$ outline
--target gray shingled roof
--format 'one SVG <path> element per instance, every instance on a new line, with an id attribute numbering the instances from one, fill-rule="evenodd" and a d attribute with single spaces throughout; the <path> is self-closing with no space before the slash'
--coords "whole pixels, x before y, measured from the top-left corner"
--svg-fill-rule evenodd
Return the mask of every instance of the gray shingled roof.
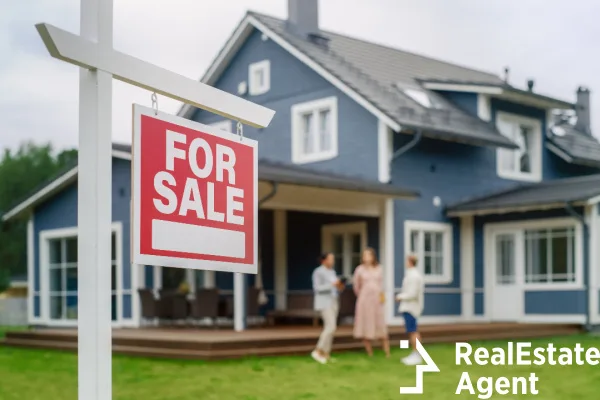
<path id="1" fill-rule="evenodd" d="M 257 13 L 251 12 L 249 14 L 357 92 L 404 128 L 411 129 L 423 129 L 423 135 L 439 139 L 465 142 L 477 145 L 488 145 L 515 148 L 515 145 L 499 133 L 493 125 L 471 116 L 441 96 L 425 89 L 419 83 L 419 79 L 449 79 L 455 81 L 473 81 L 496 85 L 504 83 L 498 76 L 392 48 L 329 32 L 322 31 L 321 35 L 329 41 L 327 46 L 303 38 L 286 29 L 286 21 Z M 427 92 L 434 102 L 441 104 L 441 109 L 426 108 L 405 94 L 403 89 L 417 89 Z"/>
<path id="2" fill-rule="evenodd" d="M 551 206 L 561 206 L 567 203 L 583 202 L 600 195 L 600 173 L 581 177 L 561 179 L 520 186 L 490 195 L 469 200 L 448 206 L 445 211 L 450 215 L 456 215 L 462 213 L 492 212 L 502 210 L 507 210 L 531 207 L 540 208 Z"/>
<path id="3" fill-rule="evenodd" d="M 600 168 L 600 142 L 594 137 L 576 130 L 575 127 L 569 124 L 561 124 L 556 126 L 563 130 L 564 136 L 551 135 L 549 141 L 567 155 L 567 161 L 571 163 L 580 164 Z"/>

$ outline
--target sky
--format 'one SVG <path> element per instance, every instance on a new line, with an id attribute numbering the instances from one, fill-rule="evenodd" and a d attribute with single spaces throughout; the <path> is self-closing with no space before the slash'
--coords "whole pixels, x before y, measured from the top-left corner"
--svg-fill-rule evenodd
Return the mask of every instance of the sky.
<path id="1" fill-rule="evenodd" d="M 574 102 L 577 87 L 583 85 L 591 89 L 593 132 L 600 137 L 600 75 L 600 53 L 597 46 L 600 30 L 597 18 L 600 13 L 600 2 L 593 0 L 565 1 L 560 0 L 320 0 L 320 23 L 322 28 L 502 75 L 505 66 L 510 68 L 509 83 L 525 89 L 527 79 L 535 79 L 534 91 Z M 37 22 L 46 22 L 74 33 L 79 33 L 79 0 L 21 0 L 0 2 L 0 148 L 15 148 L 26 139 L 42 144 L 50 141 L 56 149 L 76 147 L 78 140 L 78 67 L 50 58 L 34 27 Z M 287 17 L 287 1 L 282 0 L 114 0 L 114 49 L 194 79 L 201 77 L 248 9 L 283 18 Z M 131 103 L 151 106 L 151 93 L 118 81 L 113 81 L 113 142 L 131 143 Z M 158 106 L 161 111 L 176 113 L 181 103 L 158 95 Z"/>

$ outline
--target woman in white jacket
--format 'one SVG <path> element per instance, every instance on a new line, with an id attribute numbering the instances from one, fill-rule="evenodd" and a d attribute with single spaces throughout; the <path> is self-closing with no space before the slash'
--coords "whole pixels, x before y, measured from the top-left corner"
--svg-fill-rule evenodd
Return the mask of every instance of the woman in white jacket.
<path id="1" fill-rule="evenodd" d="M 416 348 L 416 341 L 421 341 L 421 337 L 418 331 L 417 319 L 421 316 L 424 306 L 424 282 L 422 277 L 417 268 L 417 257 L 411 254 L 407 259 L 404 280 L 403 278 L 402 292 L 396 295 L 396 300 L 400 302 L 399 310 L 404 316 L 406 330 L 409 336 L 409 341 L 413 351 L 410 355 L 402 360 L 406 365 L 417 365 L 422 363 L 422 359 Z"/>

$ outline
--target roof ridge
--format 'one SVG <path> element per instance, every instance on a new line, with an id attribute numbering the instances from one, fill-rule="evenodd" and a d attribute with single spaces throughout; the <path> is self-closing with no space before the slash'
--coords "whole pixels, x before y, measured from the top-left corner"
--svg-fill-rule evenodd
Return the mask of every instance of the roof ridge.
<path id="1" fill-rule="evenodd" d="M 492 72 L 484 70 L 477 69 L 453 62 L 440 59 L 435 57 L 422 54 L 417 52 L 400 49 L 400 48 L 374 41 L 359 38 L 348 34 L 325 30 L 321 29 L 321 32 L 331 35 L 334 35 L 355 41 L 365 43 L 379 47 L 415 56 L 440 63 L 470 71 L 480 73 L 501 80 L 500 76 Z M 268 18 L 282 22 L 286 22 L 286 20 L 266 14 L 249 10 L 248 13 Z"/>

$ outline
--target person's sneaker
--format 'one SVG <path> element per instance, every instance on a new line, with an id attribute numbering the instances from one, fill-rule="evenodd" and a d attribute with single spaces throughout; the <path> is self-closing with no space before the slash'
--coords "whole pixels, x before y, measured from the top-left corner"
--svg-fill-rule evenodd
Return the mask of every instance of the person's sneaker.
<path id="1" fill-rule="evenodd" d="M 402 359 L 402 361 L 405 365 L 412 366 L 421 364 L 423 360 L 422 360 L 421 356 L 417 353 L 411 353 L 410 355 Z"/>
<path id="2" fill-rule="evenodd" d="M 316 361 L 322 364 L 326 364 L 327 362 L 327 360 L 319 354 L 318 353 L 317 351 L 313 351 L 311 354 L 311 357 Z"/>

